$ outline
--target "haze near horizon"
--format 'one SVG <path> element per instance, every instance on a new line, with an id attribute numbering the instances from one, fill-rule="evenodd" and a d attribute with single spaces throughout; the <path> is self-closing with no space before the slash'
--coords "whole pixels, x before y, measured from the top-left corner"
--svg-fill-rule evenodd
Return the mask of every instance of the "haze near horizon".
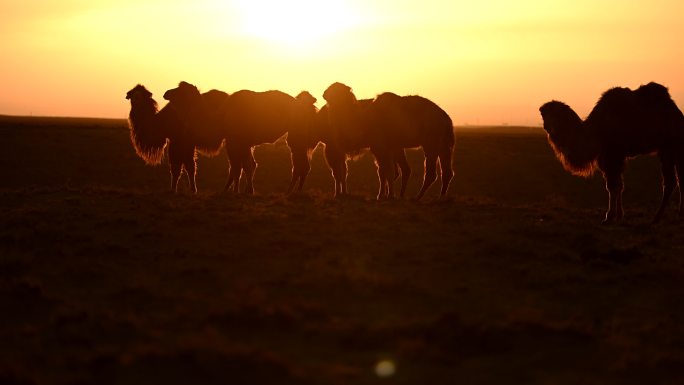
<path id="1" fill-rule="evenodd" d="M 215 1 L 145 0 L 92 1 L 68 0 L 57 3 L 43 0 L 8 1 L 0 15 L 0 48 L 4 54 L 0 80 L 4 86 L 0 96 L 0 114 L 125 118 L 130 105 L 124 99 L 125 92 L 138 83 L 145 84 L 163 106 L 162 93 L 184 79 L 205 90 L 216 88 L 226 91 L 279 89 L 294 95 L 308 89 L 323 104 L 321 93 L 331 82 L 340 81 L 352 86 L 358 98 L 368 98 L 385 91 L 426 96 L 448 111 L 455 124 L 541 125 L 538 106 L 551 99 L 563 100 L 584 118 L 604 90 L 616 86 L 636 87 L 654 80 L 668 87 L 678 106 L 684 107 L 684 48 L 677 39 L 684 34 L 684 4 L 674 0 L 638 1 L 634 2 L 573 0 L 541 1 L 523 0 L 513 3 L 502 0 L 471 2 L 361 0 L 333 1 L 293 0 L 286 2 L 262 0 Z"/>

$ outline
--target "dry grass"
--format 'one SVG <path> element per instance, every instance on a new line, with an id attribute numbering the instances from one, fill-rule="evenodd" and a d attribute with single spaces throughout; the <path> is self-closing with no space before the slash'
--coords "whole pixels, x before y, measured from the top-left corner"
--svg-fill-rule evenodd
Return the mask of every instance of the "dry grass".
<path id="1" fill-rule="evenodd" d="M 168 193 L 168 169 L 145 166 L 134 154 L 123 121 L 0 118 L 2 175 L 0 191 L 0 384 L 384 384 L 675 384 L 684 381 L 684 305 L 684 233 L 673 208 L 660 226 L 647 225 L 659 201 L 659 170 L 655 159 L 633 160 L 628 168 L 625 198 L 627 223 L 610 227 L 599 226 L 604 204 L 602 181 L 598 177 L 586 180 L 567 175 L 556 161 L 540 129 L 458 129 L 452 201 L 439 203 L 437 188 L 430 190 L 425 203 L 372 200 L 377 184 L 371 159 L 363 158 L 350 166 L 350 198 L 332 200 L 332 180 L 318 150 L 304 194 L 287 197 L 281 195 L 289 181 L 289 155 L 285 146 L 267 146 L 257 150 L 256 197 L 220 194 L 226 177 L 225 156 L 199 160 L 198 196 Z M 379 379 L 372 368 L 381 359 L 394 360 L 397 371 L 391 378 Z M 420 169 L 421 153 L 409 154 L 415 171 Z M 408 189 L 415 194 L 421 178 L 416 174 Z"/>

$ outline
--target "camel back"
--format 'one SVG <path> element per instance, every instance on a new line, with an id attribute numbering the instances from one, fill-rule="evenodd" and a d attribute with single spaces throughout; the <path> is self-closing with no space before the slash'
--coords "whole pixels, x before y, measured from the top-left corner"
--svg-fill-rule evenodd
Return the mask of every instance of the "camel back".
<path id="1" fill-rule="evenodd" d="M 454 142 L 454 137 L 452 120 L 447 113 L 432 101 L 420 96 L 399 96 L 390 92 L 379 95 L 375 100 L 374 105 L 376 124 L 376 129 L 386 133 L 390 132 L 395 144 L 401 147 L 411 147 L 428 146 L 432 147 L 453 146 Z"/>
<path id="2" fill-rule="evenodd" d="M 244 144 L 255 145 L 274 142 L 287 132 L 290 121 L 295 104 L 295 98 L 281 91 L 274 91 L 256 92 L 248 90 L 242 90 L 231 94 L 224 108 L 227 136 L 228 141 L 234 140 Z"/>
<path id="3" fill-rule="evenodd" d="M 656 83 L 650 83 L 633 90 L 626 88 L 612 88 L 603 94 L 587 118 L 584 124 L 587 128 L 593 130 L 602 148 L 628 156 L 632 156 L 659 151 L 662 147 L 675 146 L 679 149 L 684 149 L 684 116 L 671 98 L 666 87 Z"/>

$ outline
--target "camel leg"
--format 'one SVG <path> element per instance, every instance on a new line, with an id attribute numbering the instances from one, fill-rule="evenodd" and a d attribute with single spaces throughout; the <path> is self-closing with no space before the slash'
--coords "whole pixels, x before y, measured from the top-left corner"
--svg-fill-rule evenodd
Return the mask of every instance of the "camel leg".
<path id="1" fill-rule="evenodd" d="M 621 204 L 622 202 L 621 197 L 623 189 L 623 182 L 622 173 L 605 173 L 606 184 L 606 188 L 609 198 L 608 207 L 603 224 L 609 224 L 615 221 L 621 220 L 623 216 L 623 210 Z"/>
<path id="2" fill-rule="evenodd" d="M 347 176 L 347 169 L 346 160 L 342 158 L 338 160 L 335 168 L 333 168 L 333 176 L 335 180 L 335 196 L 342 195 L 347 195 L 347 186 L 346 182 Z"/>
<path id="3" fill-rule="evenodd" d="M 291 181 L 287 189 L 285 194 L 288 195 L 292 194 L 293 191 L 295 186 L 300 179 L 295 173 L 293 170 Z"/>
<path id="4" fill-rule="evenodd" d="M 189 184 L 190 189 L 193 194 L 197 194 L 196 179 L 196 164 L 193 162 L 191 162 L 186 164 L 185 170 L 188 178 Z"/>
<path id="5" fill-rule="evenodd" d="M 182 164 L 179 162 L 175 161 L 171 162 L 170 160 L 171 185 L 171 191 L 173 192 L 177 192 L 177 187 L 182 171 Z"/>
<path id="6" fill-rule="evenodd" d="M 393 193 L 392 184 L 395 178 L 394 174 L 396 170 L 394 160 L 391 152 L 385 150 L 371 149 L 375 157 L 375 162 L 377 169 L 378 181 L 379 179 L 378 193 L 376 199 L 380 200 L 391 197 Z"/>
<path id="7" fill-rule="evenodd" d="M 331 171 L 335 183 L 334 194 L 334 198 L 339 195 L 346 194 L 346 183 L 347 169 L 345 155 L 341 152 L 337 151 L 327 144 L 325 147 L 325 159 Z"/>
<path id="8" fill-rule="evenodd" d="M 169 163 L 171 178 L 171 192 L 177 192 L 178 183 L 181 176 L 183 164 L 182 159 L 181 152 L 178 145 L 174 142 L 170 142 L 168 146 L 168 151 Z"/>
<path id="9" fill-rule="evenodd" d="M 684 183 L 684 160 L 680 160 L 677 164 L 676 168 L 677 176 L 677 183 L 679 187 L 679 219 L 684 218 L 684 191 L 682 191 L 682 183 Z"/>
<path id="10" fill-rule="evenodd" d="M 288 188 L 287 194 L 293 193 L 295 186 L 297 186 L 297 191 L 300 192 L 303 187 L 304 181 L 310 170 L 310 161 L 306 149 L 291 149 L 292 169 L 292 177 L 291 182 Z"/>
<path id="11" fill-rule="evenodd" d="M 400 197 L 403 198 L 406 190 L 411 173 L 411 169 L 406 157 L 405 150 L 401 149 L 395 156 L 395 165 L 400 169 L 401 177 L 401 184 Z"/>
<path id="12" fill-rule="evenodd" d="M 229 171 L 228 180 L 224 189 L 225 192 L 231 191 L 238 192 L 240 175 L 242 170 L 242 166 L 237 149 L 227 147 L 226 150 L 228 155 L 229 163 Z"/>
<path id="13" fill-rule="evenodd" d="M 389 170 L 387 170 L 387 165 L 380 161 L 376 162 L 378 179 L 379 183 L 378 192 L 376 198 L 377 200 L 381 200 L 389 196 Z"/>
<path id="14" fill-rule="evenodd" d="M 243 165 L 245 184 L 245 193 L 252 195 L 254 194 L 253 180 L 255 171 L 257 167 L 257 164 L 253 156 L 253 149 L 249 147 L 245 153 L 244 152 L 243 159 L 245 160 Z"/>
<path id="15" fill-rule="evenodd" d="M 324 152 L 326 162 L 330 171 L 333 177 L 334 185 L 334 196 L 335 198 L 338 194 L 339 185 L 337 177 L 337 167 L 338 167 L 336 154 L 332 149 L 330 145 L 325 145 Z"/>
<path id="16" fill-rule="evenodd" d="M 663 193 L 661 203 L 659 208 L 653 220 L 653 224 L 659 222 L 663 215 L 665 211 L 671 195 L 675 188 L 677 184 L 677 178 L 675 170 L 675 166 L 674 162 L 661 156 L 662 175 L 663 181 Z"/>
<path id="17" fill-rule="evenodd" d="M 299 167 L 298 163 L 299 159 L 299 154 L 301 150 L 290 145 L 292 169 L 291 181 L 286 191 L 286 196 L 292 193 L 296 184 L 300 178 L 299 175 Z"/>
<path id="18" fill-rule="evenodd" d="M 424 175 L 424 179 L 423 184 L 419 192 L 415 198 L 415 200 L 420 200 L 431 185 L 433 184 L 437 177 L 436 168 L 437 159 L 438 157 L 436 153 L 426 151 L 425 154 L 424 169 L 425 167 Z"/>
<path id="19" fill-rule="evenodd" d="M 440 152 L 439 156 L 439 160 L 441 171 L 441 181 L 442 185 L 441 188 L 440 197 L 445 197 L 447 193 L 449 186 L 454 175 L 452 168 L 452 164 L 453 146 L 448 146 Z"/>
<path id="20" fill-rule="evenodd" d="M 298 170 L 297 170 L 293 167 L 292 171 L 292 175 L 291 179 L 290 184 L 289 184 L 285 194 L 288 195 L 292 194 L 292 191 L 293 193 L 295 187 L 301 178 L 298 174 Z"/>
<path id="21" fill-rule="evenodd" d="M 307 151 L 306 154 L 306 158 L 304 158 L 302 164 L 301 168 L 301 172 L 299 176 L 299 183 L 297 187 L 297 191 L 300 192 L 302 191 L 304 183 L 309 173 L 310 173 L 311 168 L 310 164 L 311 164 L 312 151 Z"/>
<path id="22" fill-rule="evenodd" d="M 615 159 L 611 158 L 607 159 L 603 158 L 598 158 L 598 164 L 599 168 L 602 172 L 605 180 L 605 187 L 608 193 L 608 208 L 604 219 L 601 223 L 605 224 L 609 224 L 617 220 L 618 221 L 623 218 L 622 199 L 622 193 L 624 185 L 623 180 L 623 175 L 625 163 L 625 158 L 619 158 Z"/>
<path id="23" fill-rule="evenodd" d="M 184 163 L 184 165 L 188 179 L 191 192 L 196 195 L 197 191 L 196 182 L 197 158 L 197 154 L 194 148 L 190 151 L 190 157 Z"/>
<path id="24" fill-rule="evenodd" d="M 347 177 L 348 173 L 347 161 L 344 156 L 343 156 L 340 162 L 339 171 L 340 181 L 341 179 L 340 188 L 340 193 L 343 195 L 348 195 Z"/>

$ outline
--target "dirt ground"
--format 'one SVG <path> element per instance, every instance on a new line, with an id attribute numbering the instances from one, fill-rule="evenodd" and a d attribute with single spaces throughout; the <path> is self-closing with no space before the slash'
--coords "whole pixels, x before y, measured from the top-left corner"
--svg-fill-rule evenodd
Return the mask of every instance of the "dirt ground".
<path id="1" fill-rule="evenodd" d="M 282 143 L 257 148 L 256 196 L 222 193 L 227 173 L 226 155 L 199 159 L 198 196 L 190 195 L 185 182 L 177 195 L 169 192 L 168 166 L 149 167 L 135 156 L 124 120 L 0 117 L 0 384 L 622 384 L 684 384 L 684 225 L 677 219 L 675 198 L 662 224 L 649 224 L 660 200 L 659 164 L 655 158 L 643 157 L 630 161 L 625 179 L 625 223 L 606 227 L 600 224 L 607 199 L 600 175 L 587 180 L 568 175 L 554 158 L 541 128 L 507 127 L 457 128 L 453 183 L 448 201 L 438 201 L 438 182 L 420 204 L 409 200 L 374 201 L 377 184 L 372 158 L 365 156 L 350 164 L 349 197 L 332 199 L 333 181 L 318 148 L 304 193 L 284 197 L 290 176 L 289 151 Z M 421 151 L 408 153 L 414 172 L 408 191 L 415 195 L 422 176 Z"/>

